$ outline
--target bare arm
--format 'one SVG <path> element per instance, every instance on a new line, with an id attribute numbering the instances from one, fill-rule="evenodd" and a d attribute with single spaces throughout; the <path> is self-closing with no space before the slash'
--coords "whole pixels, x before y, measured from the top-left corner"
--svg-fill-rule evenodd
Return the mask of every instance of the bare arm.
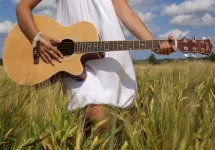
<path id="1" fill-rule="evenodd" d="M 144 23 L 135 13 L 129 5 L 127 1 L 128 0 L 112 0 L 115 10 L 117 14 L 121 21 L 130 32 L 139 39 L 142 40 L 153 40 L 155 39 L 152 34 L 148 29 Z M 163 54 L 168 54 L 171 52 L 177 51 L 175 50 L 177 49 L 173 46 L 172 46 L 166 41 L 167 42 L 162 42 L 160 45 L 161 50 L 160 50 L 156 53 Z"/>
<path id="2" fill-rule="evenodd" d="M 31 43 L 32 42 L 34 38 L 37 34 L 39 32 L 33 20 L 32 10 L 42 1 L 40 0 L 21 0 L 21 1 L 18 5 L 16 9 L 16 11 L 18 23 L 22 31 L 28 39 Z"/>
<path id="3" fill-rule="evenodd" d="M 35 37 L 39 32 L 39 31 L 33 19 L 32 10 L 43 0 L 21 0 L 16 9 L 17 18 L 19 26 L 22 31 L 31 44 L 34 39 Z M 53 43 L 57 44 L 61 42 L 60 40 L 57 40 L 51 37 L 49 37 L 44 35 L 43 34 L 39 40 L 39 50 L 40 56 L 44 62 L 54 65 L 54 62 L 52 61 L 52 57 L 60 62 L 63 57 L 63 55 L 57 49 L 57 48 L 52 46 L 52 42 Z"/>

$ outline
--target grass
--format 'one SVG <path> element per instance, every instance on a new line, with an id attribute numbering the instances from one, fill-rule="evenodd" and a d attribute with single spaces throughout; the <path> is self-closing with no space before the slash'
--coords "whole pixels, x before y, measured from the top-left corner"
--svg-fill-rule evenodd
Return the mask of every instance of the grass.
<path id="1" fill-rule="evenodd" d="M 1 68 L 0 75 L 0 149 L 48 149 L 59 150 L 74 149 L 78 150 L 87 149 L 92 150 L 103 149 L 107 146 L 114 149 L 127 150 L 153 149 L 176 150 L 194 150 L 212 150 L 215 146 L 215 81 L 214 74 L 215 70 L 215 64 L 208 62 L 185 62 L 165 64 L 153 66 L 148 64 L 142 65 L 135 65 L 139 91 L 133 108 L 120 110 L 110 109 L 113 114 L 113 130 L 109 133 L 105 133 L 102 137 L 98 137 L 98 129 L 103 122 L 93 126 L 87 137 L 85 132 L 85 118 L 81 109 L 73 111 L 66 110 L 67 98 L 62 91 L 62 86 L 58 83 L 54 85 L 37 90 L 33 88 L 18 86 L 8 79 L 3 70 Z"/>

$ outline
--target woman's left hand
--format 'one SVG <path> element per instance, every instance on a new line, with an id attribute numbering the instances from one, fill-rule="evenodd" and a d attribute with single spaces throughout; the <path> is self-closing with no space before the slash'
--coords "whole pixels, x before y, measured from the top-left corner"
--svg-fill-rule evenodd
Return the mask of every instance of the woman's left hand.
<path id="1" fill-rule="evenodd" d="M 160 43 L 160 49 L 155 51 L 156 55 L 157 54 L 169 55 L 169 54 L 177 51 L 177 49 L 175 45 L 172 45 L 168 42 L 174 39 L 173 38 L 171 35 L 168 39 L 168 41 L 164 41 Z"/>

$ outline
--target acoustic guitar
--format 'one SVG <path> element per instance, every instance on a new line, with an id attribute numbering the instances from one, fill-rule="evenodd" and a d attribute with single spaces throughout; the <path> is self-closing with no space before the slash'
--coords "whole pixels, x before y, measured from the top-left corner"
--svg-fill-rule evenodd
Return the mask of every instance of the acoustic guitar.
<path id="1" fill-rule="evenodd" d="M 36 54 L 33 51 L 31 44 L 24 35 L 21 31 L 18 25 L 15 25 L 8 35 L 5 42 L 3 50 L 3 62 L 5 70 L 10 79 L 11 79 L 18 84 L 23 85 L 33 85 L 41 83 L 47 80 L 51 77 L 60 72 L 65 72 L 69 74 L 78 80 L 83 80 L 86 78 L 86 74 L 84 70 L 84 63 L 89 60 L 96 59 L 100 59 L 105 57 L 105 52 L 114 51 L 120 51 L 145 50 L 150 49 L 152 50 L 159 49 L 159 44 L 161 40 L 148 40 L 142 41 L 138 40 L 132 41 L 99 41 L 98 33 L 94 25 L 88 22 L 80 22 L 68 27 L 64 27 L 52 19 L 44 16 L 34 16 L 34 20 L 39 30 L 45 35 L 58 39 L 62 39 L 61 43 L 56 46 L 61 52 L 65 56 L 61 63 L 56 62 L 54 66 L 47 64 Z M 179 40 L 174 40 L 170 43 L 173 44 L 184 53 L 188 53 L 190 52 L 203 54 L 207 55 L 211 54 L 212 46 L 209 39 L 201 40 L 183 38 Z"/>

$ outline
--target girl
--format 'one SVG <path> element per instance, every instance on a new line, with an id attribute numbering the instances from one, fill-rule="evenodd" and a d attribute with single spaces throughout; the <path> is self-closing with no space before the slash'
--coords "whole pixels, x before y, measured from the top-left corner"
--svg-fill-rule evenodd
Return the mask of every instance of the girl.
<path id="1" fill-rule="evenodd" d="M 110 52 L 106 53 L 106 57 L 102 59 L 88 61 L 85 66 L 87 77 L 85 81 L 77 81 L 67 76 L 64 80 L 65 84 L 70 100 L 68 107 L 68 109 L 74 109 L 78 107 L 86 107 L 86 113 L 89 118 L 98 121 L 102 120 L 108 117 L 108 112 L 102 105 L 109 105 L 124 108 L 133 106 L 134 99 L 137 91 L 137 85 L 133 65 L 128 51 L 124 51 L 122 52 Z M 77 22 L 84 21 L 88 21 L 94 24 L 97 29 L 101 40 L 125 40 L 125 38 L 118 18 L 130 32 L 140 40 L 153 40 L 154 38 L 140 18 L 133 11 L 126 0 L 57 0 L 57 21 L 61 24 L 65 26 L 71 25 Z M 57 44 L 62 41 L 48 35 L 44 35 L 37 29 L 32 16 L 32 11 L 42 0 L 21 0 L 17 7 L 17 15 L 18 23 L 22 31 L 31 43 L 37 44 L 40 43 L 39 50 L 40 56 L 43 61 L 51 65 L 55 65 L 51 58 L 57 59 L 59 62 L 63 61 L 63 55 L 52 44 Z M 155 53 L 162 54 L 169 54 L 176 51 L 175 47 L 171 45 L 167 42 L 160 43 L 160 49 Z"/>

